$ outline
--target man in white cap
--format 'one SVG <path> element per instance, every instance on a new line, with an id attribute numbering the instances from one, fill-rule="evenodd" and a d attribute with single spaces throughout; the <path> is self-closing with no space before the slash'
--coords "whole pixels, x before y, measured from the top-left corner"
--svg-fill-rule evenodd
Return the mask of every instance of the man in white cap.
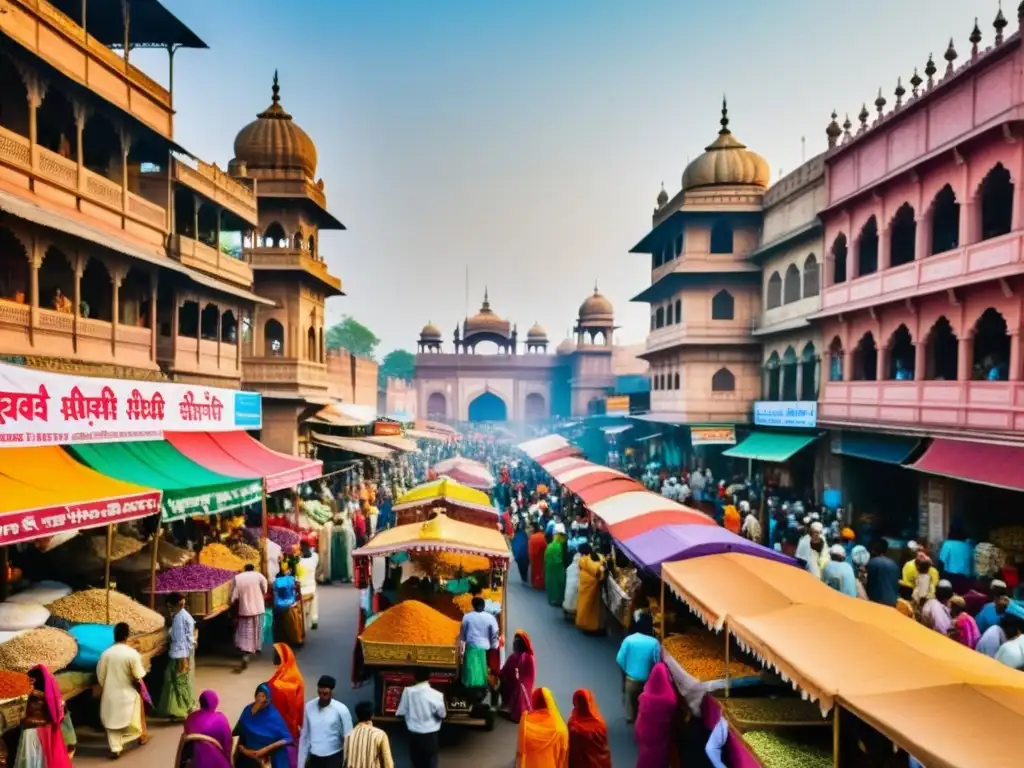
<path id="1" fill-rule="evenodd" d="M 837 591 L 850 597 L 857 598 L 856 576 L 851 564 L 846 561 L 846 551 L 842 544 L 835 544 L 829 550 L 830 559 L 822 570 L 822 579 L 829 586 Z"/>
<path id="2" fill-rule="evenodd" d="M 941 634 L 948 636 L 953 626 L 949 608 L 949 602 L 954 595 L 951 583 L 944 579 L 938 582 L 934 596 L 926 600 L 921 611 L 921 623 Z"/>
<path id="3" fill-rule="evenodd" d="M 743 521 L 741 529 L 741 535 L 753 542 L 760 542 L 762 533 L 761 525 L 756 515 L 752 512 L 750 502 L 746 500 L 739 501 L 739 512 L 743 517 Z"/>
<path id="4" fill-rule="evenodd" d="M 1006 582 L 999 579 L 995 579 L 990 582 L 989 591 L 991 599 L 981 610 L 975 618 L 978 625 L 979 632 L 983 634 L 992 626 L 1000 623 L 1001 617 L 1007 613 L 1024 619 L 1024 605 L 1017 601 L 1010 598 Z M 1001 600 L 1004 596 L 1009 599 Z"/>
<path id="5" fill-rule="evenodd" d="M 823 534 L 823 526 L 819 521 L 810 522 L 807 534 L 802 537 L 797 548 L 796 557 L 807 563 L 807 571 L 817 578 L 821 578 L 822 570 L 830 559 Z"/>
<path id="6" fill-rule="evenodd" d="M 1016 670 L 1024 670 L 1024 620 L 1013 614 L 1006 614 L 1000 622 L 1007 639 L 1001 646 L 995 656 L 995 660 Z"/>

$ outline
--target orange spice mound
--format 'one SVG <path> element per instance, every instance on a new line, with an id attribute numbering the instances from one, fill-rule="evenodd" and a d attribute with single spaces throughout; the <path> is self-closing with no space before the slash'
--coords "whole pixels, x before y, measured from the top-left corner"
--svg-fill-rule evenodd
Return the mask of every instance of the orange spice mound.
<path id="1" fill-rule="evenodd" d="M 28 694 L 32 689 L 32 684 L 27 674 L 20 672 L 15 672 L 7 670 L 0 670 L 0 701 L 17 698 Z"/>
<path id="2" fill-rule="evenodd" d="M 372 642 L 383 642 L 416 645 L 445 646 L 456 646 L 461 624 L 420 601 L 406 600 L 386 610 L 365 629 L 360 639 Z"/>

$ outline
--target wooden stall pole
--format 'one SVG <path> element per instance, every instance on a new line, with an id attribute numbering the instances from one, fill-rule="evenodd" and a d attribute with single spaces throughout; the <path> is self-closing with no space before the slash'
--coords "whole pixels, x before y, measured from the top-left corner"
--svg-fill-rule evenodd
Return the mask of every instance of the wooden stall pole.
<path id="1" fill-rule="evenodd" d="M 296 528 L 300 529 L 300 499 L 299 488 L 297 485 L 293 491 L 293 498 L 295 522 Z"/>
<path id="2" fill-rule="evenodd" d="M 840 764 L 840 723 L 841 707 L 838 702 L 835 702 L 833 712 L 833 762 L 834 768 L 839 768 Z"/>
<path id="3" fill-rule="evenodd" d="M 267 543 L 269 532 L 266 483 L 264 480 L 261 502 L 261 517 L 262 533 L 260 541 L 261 572 L 265 578 L 269 579 L 269 571 L 267 559 Z"/>
<path id="4" fill-rule="evenodd" d="M 156 599 L 156 578 L 158 563 L 158 547 L 162 532 L 162 525 L 158 524 L 152 540 L 152 550 L 150 566 L 149 597 L 149 608 L 155 611 Z"/>
<path id="5" fill-rule="evenodd" d="M 727 626 L 724 628 L 723 633 L 725 640 L 725 695 L 727 699 L 730 695 L 730 675 L 729 671 L 730 659 L 730 634 Z"/>
<path id="6" fill-rule="evenodd" d="M 106 537 L 105 560 L 105 576 L 106 606 L 106 616 L 105 623 L 110 625 L 110 598 L 111 566 L 112 548 L 114 528 L 114 524 L 108 524 Z"/>
<path id="7" fill-rule="evenodd" d="M 662 578 L 660 582 L 660 616 L 659 620 L 660 632 L 660 640 L 663 644 L 665 640 L 665 621 L 666 603 L 665 605 L 666 594 L 664 578 Z"/>
<path id="8" fill-rule="evenodd" d="M 0 575 L 2 575 L 2 583 L 0 583 L 0 601 L 6 601 L 8 596 L 9 588 L 8 580 L 9 560 L 8 548 L 3 546 L 0 550 Z"/>

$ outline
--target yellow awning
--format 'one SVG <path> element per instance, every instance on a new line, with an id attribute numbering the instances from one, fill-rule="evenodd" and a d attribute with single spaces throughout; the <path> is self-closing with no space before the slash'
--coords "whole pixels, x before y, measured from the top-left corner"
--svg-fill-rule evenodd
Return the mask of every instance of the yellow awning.
<path id="1" fill-rule="evenodd" d="M 460 552 L 496 558 L 510 559 L 508 544 L 496 525 L 494 529 L 453 520 L 442 513 L 426 522 L 398 526 L 379 533 L 364 546 L 354 551 L 352 555 L 372 557 L 384 556 L 404 551 L 424 550 Z"/>
<path id="2" fill-rule="evenodd" d="M 484 492 L 461 484 L 447 477 L 442 478 L 417 486 L 399 497 L 393 507 L 394 511 L 432 504 L 441 501 L 451 501 L 464 506 L 478 508 L 488 511 L 497 512 Z"/>
<path id="3" fill-rule="evenodd" d="M 79 463 L 59 446 L 0 448 L 0 545 L 47 537 L 64 531 L 84 529 L 145 517 L 160 512 L 161 491 L 110 478 Z"/>
<path id="4" fill-rule="evenodd" d="M 381 445 L 376 444 L 360 438 L 342 437 L 327 434 L 311 433 L 311 439 L 318 444 L 381 460 L 388 460 L 394 457 L 394 451 Z"/>

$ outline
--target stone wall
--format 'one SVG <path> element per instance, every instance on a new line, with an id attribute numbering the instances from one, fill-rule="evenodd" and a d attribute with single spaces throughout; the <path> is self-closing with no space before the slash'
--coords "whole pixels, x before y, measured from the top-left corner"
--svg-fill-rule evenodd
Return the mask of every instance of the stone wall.
<path id="1" fill-rule="evenodd" d="M 374 361 L 357 357 L 345 350 L 337 350 L 328 352 L 327 361 L 329 395 L 339 399 L 343 402 L 376 407 L 378 403 L 378 364 Z"/>

